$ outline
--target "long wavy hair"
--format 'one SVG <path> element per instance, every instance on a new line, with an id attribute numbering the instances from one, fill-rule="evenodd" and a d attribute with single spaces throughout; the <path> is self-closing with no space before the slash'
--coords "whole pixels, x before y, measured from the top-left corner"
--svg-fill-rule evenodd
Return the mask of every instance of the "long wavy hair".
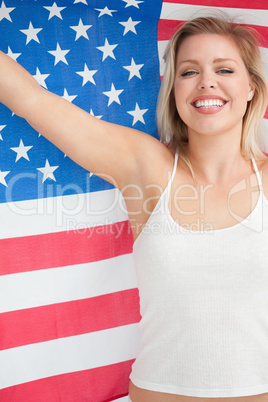
<path id="1" fill-rule="evenodd" d="M 159 133 L 162 142 L 167 143 L 172 147 L 176 147 L 179 151 L 180 156 L 187 164 L 193 174 L 190 162 L 185 154 L 185 145 L 188 141 L 188 130 L 177 111 L 175 102 L 174 87 L 177 54 L 183 41 L 190 36 L 202 34 L 215 34 L 227 37 L 234 41 L 239 51 L 255 89 L 254 95 L 251 101 L 248 102 L 247 108 L 243 119 L 241 143 L 241 152 L 246 159 L 255 158 L 259 160 L 266 158 L 263 152 L 262 120 L 267 106 L 267 89 L 266 82 L 263 71 L 263 67 L 258 44 L 258 35 L 256 31 L 250 28 L 229 21 L 227 17 L 199 17 L 188 21 L 181 26 L 175 33 L 170 41 L 165 54 L 166 66 L 158 99 L 157 110 L 157 121 Z"/>

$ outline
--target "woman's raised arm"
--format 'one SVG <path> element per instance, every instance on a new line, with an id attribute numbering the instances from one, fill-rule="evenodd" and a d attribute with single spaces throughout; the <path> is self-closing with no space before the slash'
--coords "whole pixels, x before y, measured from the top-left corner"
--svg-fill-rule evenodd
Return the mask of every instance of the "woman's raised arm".
<path id="1" fill-rule="evenodd" d="M 31 75 L 21 66 L 2 52 L 0 52 L 0 101 L 13 111 L 17 115 L 26 119 L 32 127 L 53 143 L 77 163 L 86 169 L 104 178 L 120 188 L 129 182 L 133 175 L 139 175 L 142 167 L 140 160 L 141 150 L 146 149 L 148 141 L 151 144 L 158 142 L 148 135 L 132 129 L 99 120 L 71 103 L 41 87 Z"/>

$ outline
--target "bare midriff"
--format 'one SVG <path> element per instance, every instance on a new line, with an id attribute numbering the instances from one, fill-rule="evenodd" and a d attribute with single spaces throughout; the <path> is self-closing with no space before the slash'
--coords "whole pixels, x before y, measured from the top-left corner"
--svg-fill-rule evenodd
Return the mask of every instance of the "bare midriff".
<path id="1" fill-rule="evenodd" d="M 132 382 L 130 382 L 129 393 L 132 402 L 268 402 L 268 393 L 257 395 L 245 396 L 241 397 L 213 398 L 207 398 L 191 397 L 180 395 L 175 395 L 166 393 L 150 391 L 136 387 Z"/>

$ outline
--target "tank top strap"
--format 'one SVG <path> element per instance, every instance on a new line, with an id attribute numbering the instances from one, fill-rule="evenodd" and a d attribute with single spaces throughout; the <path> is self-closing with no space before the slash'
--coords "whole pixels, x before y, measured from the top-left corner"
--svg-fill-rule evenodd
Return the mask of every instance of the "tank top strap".
<path id="1" fill-rule="evenodd" d="M 175 154 L 174 161 L 174 165 L 173 170 L 171 174 L 170 178 L 166 187 L 163 194 L 164 202 L 167 207 L 168 204 L 169 196 L 171 188 L 172 183 L 177 169 L 178 157 L 178 153 L 177 149 Z"/>
<path id="2" fill-rule="evenodd" d="M 256 162 L 254 158 L 252 158 L 252 162 L 254 169 L 257 179 L 259 187 L 261 194 L 263 191 L 262 180 L 257 166 Z"/>
<path id="3" fill-rule="evenodd" d="M 173 169 L 168 185 L 171 186 L 173 180 L 177 169 L 178 156 L 178 152 L 177 149 L 175 154 L 174 161 L 174 165 Z"/>
<path id="4" fill-rule="evenodd" d="M 168 191 L 169 192 L 177 169 L 178 156 L 178 152 L 177 149 L 175 154 L 174 161 L 174 165 L 173 170 L 171 176 L 167 185 Z"/>

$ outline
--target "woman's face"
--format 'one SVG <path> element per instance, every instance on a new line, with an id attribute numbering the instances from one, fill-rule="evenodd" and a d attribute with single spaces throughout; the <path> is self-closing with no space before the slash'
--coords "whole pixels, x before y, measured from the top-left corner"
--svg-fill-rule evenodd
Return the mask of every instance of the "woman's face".
<path id="1" fill-rule="evenodd" d="M 213 34 L 201 34 L 186 38 L 181 45 L 177 57 L 175 84 L 174 82 L 175 97 L 177 110 L 181 118 L 188 127 L 188 135 L 195 133 L 206 135 L 211 135 L 220 134 L 228 132 L 234 132 L 241 136 L 242 124 L 242 120 L 246 110 L 248 101 L 252 99 L 254 92 L 248 73 L 235 43 L 230 39 L 224 36 Z"/>

